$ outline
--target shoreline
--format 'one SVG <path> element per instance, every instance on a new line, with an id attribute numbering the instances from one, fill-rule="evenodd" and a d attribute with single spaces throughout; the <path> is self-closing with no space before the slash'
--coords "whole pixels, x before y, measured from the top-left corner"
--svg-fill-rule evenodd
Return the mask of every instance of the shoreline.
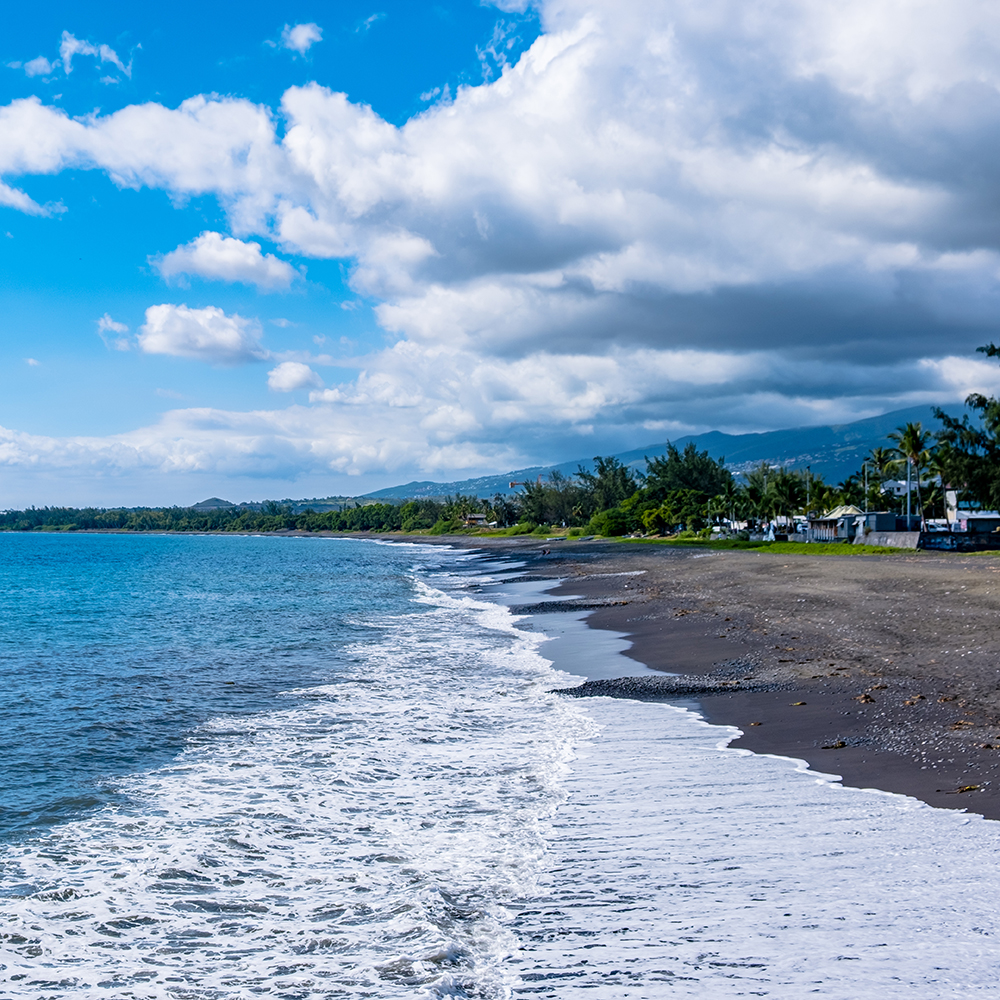
<path id="1" fill-rule="evenodd" d="M 705 721 L 742 730 L 730 746 L 805 761 L 812 770 L 839 776 L 845 785 L 908 795 L 940 808 L 966 810 L 1000 820 L 1000 558 L 970 559 L 941 553 L 866 558 L 642 547 L 605 542 L 561 543 L 546 557 L 538 540 L 438 536 L 436 542 L 523 558 L 525 579 L 552 579 L 551 600 L 515 609 L 538 617 L 540 631 L 549 612 L 577 612 L 591 629 L 619 633 L 632 644 L 621 653 L 636 662 L 641 679 L 599 679 L 565 694 L 614 696 L 628 699 L 696 702 Z"/>
<path id="2" fill-rule="evenodd" d="M 839 776 L 844 785 L 909 795 L 936 807 L 1000 817 L 1000 557 L 932 552 L 859 556 L 656 546 L 600 540 L 548 542 L 533 536 L 504 537 L 281 531 L 274 537 L 333 537 L 450 547 L 511 556 L 526 563 L 519 573 L 525 580 L 547 580 L 553 599 L 511 609 L 540 618 L 555 611 L 580 614 L 589 628 L 618 634 L 629 646 L 619 651 L 638 665 L 634 673 L 588 683 L 568 695 L 609 695 L 631 700 L 695 701 L 705 721 L 741 730 L 730 746 L 804 761 L 815 771 Z M 136 534 L 108 528 L 87 534 Z M 196 532 L 200 534 L 262 534 L 258 532 Z M 641 685 L 628 680 L 643 674 Z"/>

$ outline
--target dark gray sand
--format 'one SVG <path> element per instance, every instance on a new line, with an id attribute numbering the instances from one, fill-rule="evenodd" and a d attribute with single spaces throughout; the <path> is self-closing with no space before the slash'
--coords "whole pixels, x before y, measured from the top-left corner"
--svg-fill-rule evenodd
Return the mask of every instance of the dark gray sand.
<path id="1" fill-rule="evenodd" d="M 696 698 L 709 722 L 738 726 L 745 733 L 732 745 L 804 759 L 817 770 L 841 775 L 847 784 L 909 794 L 941 808 L 964 808 L 1000 820 L 1000 555 L 972 556 L 939 553 L 875 556 L 817 556 L 749 551 L 713 551 L 598 541 L 550 543 L 547 557 L 536 539 L 447 538 L 452 544 L 503 551 L 527 560 L 526 575 L 563 578 L 552 596 L 576 596 L 570 605 L 590 609 L 589 626 L 626 633 L 633 645 L 624 655 L 655 669 L 684 676 L 593 682 L 577 692 L 647 699 Z M 548 604 L 523 609 L 543 615 Z M 566 603 L 550 602 L 552 609 L 566 610 Z"/>

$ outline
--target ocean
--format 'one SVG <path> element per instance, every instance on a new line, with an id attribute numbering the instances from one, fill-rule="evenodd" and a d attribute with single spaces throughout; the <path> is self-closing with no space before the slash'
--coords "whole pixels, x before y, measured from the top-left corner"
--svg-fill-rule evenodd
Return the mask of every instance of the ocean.
<path id="1" fill-rule="evenodd" d="M 797 762 L 727 748 L 736 730 L 706 725 L 693 706 L 566 698 L 550 693 L 585 674 L 635 673 L 610 637 L 588 630 L 579 616 L 512 616 L 540 587 L 519 582 L 519 564 L 492 555 L 433 546 L 319 538 L 1 534 L 0 544 L 0 667 L 4 682 L 0 774 L 0 995 L 19 998 L 489 998 L 831 997 L 926 998 L 997 995 L 1000 825 L 959 811 L 936 810 L 902 796 L 847 788 Z"/>

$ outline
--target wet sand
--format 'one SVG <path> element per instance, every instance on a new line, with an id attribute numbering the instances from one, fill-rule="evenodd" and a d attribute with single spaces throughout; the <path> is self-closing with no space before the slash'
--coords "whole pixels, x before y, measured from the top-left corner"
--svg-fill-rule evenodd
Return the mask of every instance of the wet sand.
<path id="1" fill-rule="evenodd" d="M 573 600 L 551 604 L 551 609 L 588 608 L 590 627 L 626 633 L 633 643 L 624 655 L 666 674 L 680 674 L 658 690 L 646 680 L 641 692 L 627 682 L 596 682 L 580 692 L 663 699 L 696 696 L 708 721 L 737 726 L 744 734 L 733 746 L 804 759 L 817 770 L 841 775 L 846 784 L 909 794 L 941 808 L 964 808 L 1000 820 L 1000 555 L 972 556 L 938 553 L 874 556 L 817 556 L 746 551 L 714 551 L 596 541 L 551 543 L 548 557 L 536 539 L 463 539 L 448 539 L 463 546 L 501 550 L 527 560 L 526 575 L 563 578 L 551 594 Z M 544 615 L 544 605 L 530 609 Z"/>

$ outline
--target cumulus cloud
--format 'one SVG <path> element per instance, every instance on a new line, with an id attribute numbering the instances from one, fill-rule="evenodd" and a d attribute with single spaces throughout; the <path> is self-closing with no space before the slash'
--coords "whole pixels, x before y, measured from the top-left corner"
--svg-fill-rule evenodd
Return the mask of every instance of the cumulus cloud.
<path id="1" fill-rule="evenodd" d="M 352 384 L 315 389 L 313 407 L 357 415 L 356 436 L 329 432 L 383 462 L 392 451 L 377 444 L 404 407 L 415 416 L 405 453 L 424 465 L 498 458 L 497 434 L 525 449 L 615 429 L 620 438 L 715 425 L 746 429 L 863 415 L 896 405 L 956 398 L 983 373 L 949 361 L 1000 335 L 1000 182 L 994 154 L 1000 135 L 1000 8 L 970 0 L 920 0 L 902 15 L 895 0 L 665 1 L 541 0 L 542 36 L 494 81 L 466 88 L 398 127 L 316 83 L 288 89 L 277 111 L 232 98 L 194 97 L 173 110 L 151 103 L 77 121 L 33 98 L 0 108 L 0 173 L 5 179 L 75 168 L 101 168 L 121 186 L 161 188 L 180 198 L 213 193 L 227 212 L 232 237 L 204 233 L 220 256 L 247 254 L 253 275 L 273 274 L 252 235 L 274 239 L 288 254 L 347 260 L 354 292 L 375 301 L 378 321 L 400 342 L 367 360 L 364 374 Z M 7 186 L 0 197 L 23 211 L 39 211 L 27 195 Z M 195 243 L 174 251 L 178 275 L 198 255 Z M 318 39 L 303 33 L 300 54 Z"/>
<path id="2" fill-rule="evenodd" d="M 393 472 L 400 477 L 445 476 L 459 470 L 511 469 L 524 464 L 543 447 L 553 449 L 549 460 L 594 454 L 606 423 L 631 430 L 633 447 L 684 434 L 691 428 L 682 421 L 667 419 L 655 399 L 678 393 L 690 403 L 693 416 L 723 424 L 759 420 L 760 410 L 775 410 L 778 419 L 792 423 L 809 414 L 815 422 L 839 422 L 849 417 L 880 412 L 886 402 L 898 407 L 930 401 L 948 379 L 961 391 L 1000 388 L 998 370 L 964 370 L 965 357 L 943 358 L 940 372 L 914 361 L 907 365 L 910 389 L 888 396 L 884 390 L 896 381 L 894 372 L 858 367 L 847 360 L 824 376 L 831 385 L 858 378 L 853 395 L 832 402 L 807 395 L 825 378 L 817 367 L 791 360 L 778 372 L 766 354 L 747 358 L 742 365 L 724 356 L 722 369 L 712 375 L 701 353 L 621 353 L 613 358 L 551 356 L 540 353 L 515 362 L 464 356 L 427 358 L 417 345 L 399 344 L 354 382 L 315 392 L 313 405 L 247 413 L 205 408 L 175 409 L 151 426 L 108 437 L 49 438 L 0 428 L 0 466 L 38 470 L 103 469 L 106 473 L 133 476 L 147 469 L 159 474 L 211 472 L 217 475 L 294 479 L 304 476 L 354 476 Z"/>
<path id="3" fill-rule="evenodd" d="M 268 373 L 268 385 L 271 390 L 282 392 L 289 392 L 302 389 L 313 389 L 322 386 L 322 378 L 305 363 L 292 361 L 284 361 Z"/>
<path id="4" fill-rule="evenodd" d="M 262 254 L 260 243 L 246 242 L 214 232 L 208 231 L 200 234 L 195 240 L 151 261 L 164 278 L 170 279 L 182 276 L 194 275 L 207 279 L 252 284 L 262 291 L 274 291 L 287 289 L 298 274 L 291 265 L 272 254 Z"/>
<path id="5" fill-rule="evenodd" d="M 149 307 L 145 313 L 145 323 L 139 328 L 138 343 L 141 350 L 147 353 L 191 358 L 219 365 L 230 366 L 267 359 L 270 355 L 260 344 L 261 329 L 256 320 L 247 319 L 237 314 L 228 315 L 218 307 L 190 308 L 185 305 L 161 304 Z"/>
<path id="6" fill-rule="evenodd" d="M 281 34 L 281 45 L 285 48 L 303 55 L 307 52 L 312 45 L 322 40 L 322 29 L 315 23 L 302 23 L 291 26 L 286 23 Z"/>

